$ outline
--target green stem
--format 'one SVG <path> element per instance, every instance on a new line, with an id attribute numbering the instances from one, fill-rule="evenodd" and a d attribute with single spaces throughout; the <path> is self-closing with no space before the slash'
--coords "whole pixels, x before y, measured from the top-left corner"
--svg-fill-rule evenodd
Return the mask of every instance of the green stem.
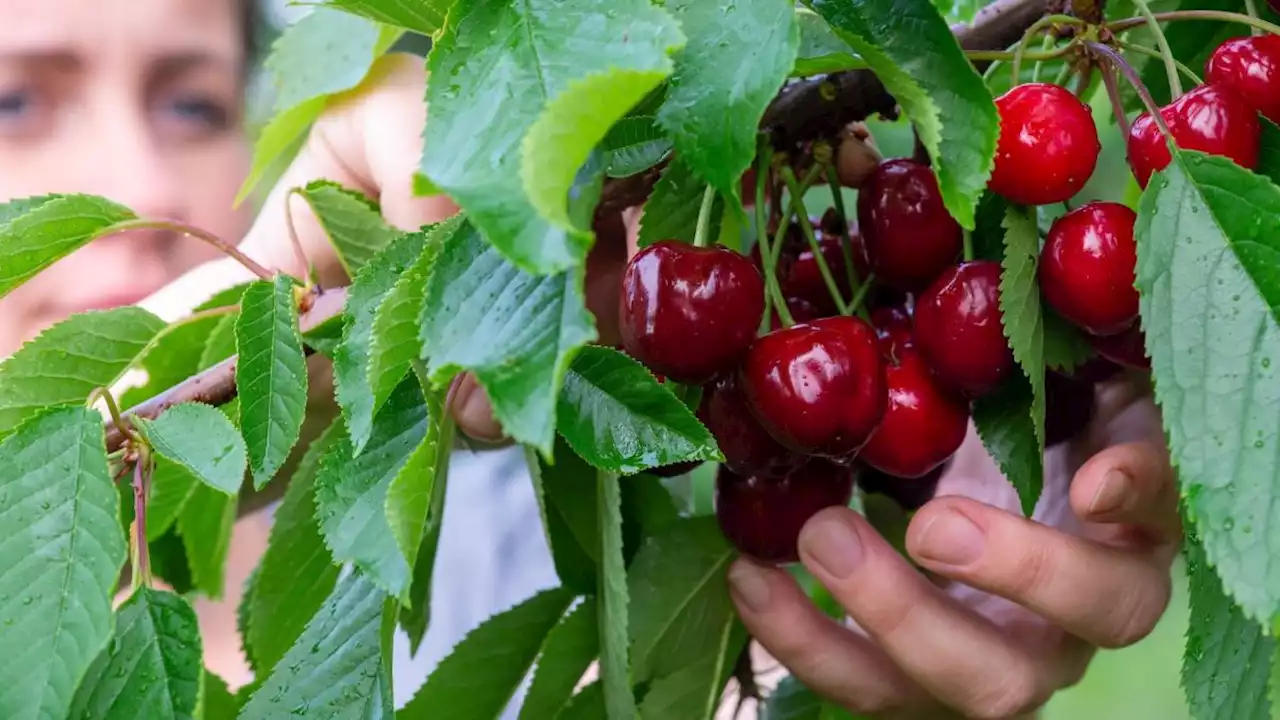
<path id="1" fill-rule="evenodd" d="M 1255 19 L 1259 17 L 1254 0 L 1244 0 L 1245 9 L 1248 16 Z M 1256 27 L 1251 27 L 1250 34 L 1254 36 L 1260 35 L 1261 33 L 1260 29 Z"/>
<path id="2" fill-rule="evenodd" d="M 200 228 L 172 221 L 137 219 L 113 225 L 102 237 L 132 230 L 146 229 L 167 231 L 204 241 L 236 261 L 263 280 L 271 280 L 274 274 L 257 262 L 243 253 L 239 248 L 230 244 L 213 234 Z"/>
<path id="3" fill-rule="evenodd" d="M 851 307 L 858 316 L 865 321 L 870 322 L 870 317 L 865 305 L 865 300 L 875 280 L 875 273 L 870 273 L 866 281 L 858 290 L 855 294 L 851 302 Z"/>
<path id="4" fill-rule="evenodd" d="M 1053 84 L 1060 86 L 1064 85 L 1072 71 L 1072 66 L 1069 62 L 1065 63 L 1053 80 Z"/>
<path id="5" fill-rule="evenodd" d="M 1024 33 L 1013 54 L 1012 61 L 1012 79 L 1014 87 L 1021 83 L 1021 70 L 1022 60 L 1026 57 L 1033 59 L 1045 59 L 1035 57 L 1037 53 L 1026 53 L 1025 49 L 1030 40 L 1040 33 L 1050 28 L 1056 23 L 1075 25 L 1084 25 L 1082 20 L 1066 15 L 1057 14 L 1045 16 L 1028 27 Z M 1055 53 L 1063 54 L 1073 44 L 1069 44 Z"/>
<path id="6" fill-rule="evenodd" d="M 131 563 L 131 586 L 135 592 L 141 587 L 149 587 L 151 583 L 151 575 L 146 527 L 146 506 L 150 488 L 151 470 L 151 456 L 142 445 L 138 459 L 135 464 L 133 484 L 135 516 L 133 526 L 134 532 Z"/>
<path id="7" fill-rule="evenodd" d="M 785 327 L 796 324 L 783 297 L 776 276 L 776 264 L 769 240 L 764 207 L 765 187 L 771 163 L 772 149 L 768 142 L 764 141 L 758 154 L 755 210 L 757 225 L 757 241 L 760 246 L 760 254 L 766 289 L 765 308 L 761 323 L 761 332 L 767 332 L 770 326 L 772 304 L 775 308 Z"/>
<path id="8" fill-rule="evenodd" d="M 854 261 L 852 246 L 849 230 L 850 227 L 842 190 L 834 164 L 829 162 L 824 168 L 833 197 L 833 204 L 839 217 L 840 227 L 840 243 L 845 266 L 846 274 L 851 289 L 859 289 L 859 282 Z"/>
<path id="9" fill-rule="evenodd" d="M 1146 0 L 1134 0 L 1135 4 L 1155 38 L 1160 52 L 1160 56 L 1164 64 L 1169 85 L 1171 91 L 1172 99 L 1176 99 L 1182 95 L 1182 88 L 1172 51 L 1158 21 L 1152 13 Z"/>
<path id="10" fill-rule="evenodd" d="M 974 259 L 974 247 L 972 237 L 972 232 L 968 230 L 963 230 L 963 244 L 962 248 L 964 262 L 972 262 Z"/>
<path id="11" fill-rule="evenodd" d="M 86 402 L 86 407 L 92 407 L 100 397 L 105 401 L 109 415 L 116 426 L 127 440 L 137 443 L 140 439 L 123 420 L 118 406 L 108 387 L 99 387 L 91 392 Z"/>
<path id="12" fill-rule="evenodd" d="M 1154 13 L 1152 17 L 1161 22 L 1189 20 L 1210 20 L 1240 23 L 1273 34 L 1280 35 L 1280 26 L 1248 15 L 1233 12 L 1210 10 L 1183 10 L 1158 13 Z M 1146 24 L 1148 20 L 1144 17 L 1134 17 L 1108 23 L 1105 27 L 1109 30 L 1117 33 Z"/>
<path id="13" fill-rule="evenodd" d="M 970 61 L 987 61 L 996 62 L 1014 60 L 1017 55 L 1017 51 L 966 50 L 965 55 Z M 1071 45 L 1064 45 L 1063 47 L 1050 50 L 1026 52 L 1022 53 L 1022 59 L 1030 61 L 1038 61 L 1051 60 L 1062 56 L 1070 49 Z M 1048 38 L 1051 42 L 1053 38 Z"/>
<path id="14" fill-rule="evenodd" d="M 1031 82 L 1035 83 L 1039 81 L 1039 76 L 1044 63 L 1044 60 L 1038 60 L 1033 67 Z M 1049 34 L 1045 34 L 1041 46 L 1041 54 L 1049 51 L 1053 44 L 1054 40 L 1053 36 Z"/>
<path id="15" fill-rule="evenodd" d="M 1113 68 L 1105 67 L 1101 68 L 1104 85 L 1107 91 L 1115 120 L 1123 138 L 1128 138 L 1130 130 L 1130 125 L 1123 109 L 1123 102 Z"/>
<path id="16" fill-rule="evenodd" d="M 1127 52 L 1134 52 L 1141 55 L 1156 58 L 1162 57 L 1158 51 L 1141 45 L 1124 42 L 1119 42 L 1121 49 Z M 1183 63 L 1175 59 L 1174 63 L 1178 70 L 1190 80 L 1194 86 L 1202 84 L 1202 80 L 1196 73 Z"/>
<path id="17" fill-rule="evenodd" d="M 849 315 L 848 307 L 841 296 L 838 286 L 830 269 L 818 241 L 804 204 L 803 196 L 804 190 L 796 178 L 790 167 L 784 166 L 780 172 L 791 196 L 791 203 L 806 239 L 814 256 L 817 265 L 829 292 L 841 315 Z"/>
<path id="18" fill-rule="evenodd" d="M 698 217 L 693 245 L 697 247 L 707 247 L 709 240 L 710 217 L 716 194 L 714 187 L 708 183 L 705 189 Z"/>
<path id="19" fill-rule="evenodd" d="M 1100 43 L 1089 41 L 1085 43 L 1091 52 L 1104 58 L 1128 81 L 1138 94 L 1148 112 L 1164 137 L 1167 143 L 1176 146 L 1170 131 L 1161 114 L 1158 106 L 1136 71 L 1117 51 Z"/>

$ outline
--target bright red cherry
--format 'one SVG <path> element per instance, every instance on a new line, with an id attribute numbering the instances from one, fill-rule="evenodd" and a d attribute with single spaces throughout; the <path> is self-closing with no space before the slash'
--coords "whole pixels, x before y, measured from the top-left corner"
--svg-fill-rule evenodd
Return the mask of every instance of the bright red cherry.
<path id="1" fill-rule="evenodd" d="M 865 492 L 887 496 L 905 510 L 912 511 L 917 510 L 934 497 L 940 479 L 952 462 L 948 459 L 919 478 L 899 478 L 870 467 L 863 467 L 857 477 L 857 483 Z"/>
<path id="2" fill-rule="evenodd" d="M 1228 39 L 1216 49 L 1206 63 L 1205 82 L 1234 90 L 1238 96 L 1272 122 L 1280 123 L 1280 36 L 1265 34 L 1261 35 Z"/>
<path id="3" fill-rule="evenodd" d="M 919 478 L 938 466 L 954 454 L 964 440 L 969 420 L 969 402 L 939 385 L 932 372 L 916 351 L 907 348 L 898 358 L 898 363 L 889 363 L 886 373 L 888 385 L 888 406 L 882 422 L 858 456 L 861 461 L 872 467 L 900 478 Z"/>
<path id="4" fill-rule="evenodd" d="M 1096 408 L 1094 384 L 1071 375 L 1065 375 L 1048 369 L 1045 379 L 1046 406 L 1045 415 L 1045 436 L 1046 447 L 1051 447 L 1074 437 L 1080 433 L 1092 419 Z"/>
<path id="5" fill-rule="evenodd" d="M 1136 245 L 1134 238 L 1135 212 L 1126 206 L 1108 202 L 1092 202 L 1068 212 L 1053 223 L 1041 252 L 1038 274 L 1040 286 L 1049 305 L 1065 319 L 1093 334 L 1104 335 L 1119 332 L 1128 327 L 1138 315 L 1140 297 L 1135 287 Z"/>
<path id="6" fill-rule="evenodd" d="M 999 298 L 1000 265 L 991 261 L 974 261 L 955 266 L 946 272 L 919 297 L 914 310 L 915 342 L 928 363 L 946 384 L 971 397 L 977 397 L 991 390 L 1014 369 L 1014 359 L 1003 332 Z"/>
<path id="7" fill-rule="evenodd" d="M 1145 337 L 1141 329 L 1140 323 L 1135 321 L 1130 328 L 1118 334 L 1107 336 L 1089 336 L 1090 343 L 1099 355 L 1122 366 L 1142 370 L 1149 370 L 1151 361 L 1145 350 Z"/>
<path id="8" fill-rule="evenodd" d="M 675 241 L 660 241 L 641 250 L 629 262 L 623 274 L 619 326 L 625 351 L 654 371 L 684 384 L 701 384 L 735 363 L 755 339 L 764 310 L 764 285 L 760 274 L 747 258 L 723 247 L 699 248 Z"/>
<path id="9" fill-rule="evenodd" d="M 883 354 L 887 358 L 900 357 L 904 349 L 914 344 L 912 321 L 911 314 L 904 305 L 878 307 L 870 313 L 871 322 L 876 331 Z"/>
<path id="10" fill-rule="evenodd" d="M 1193 89 L 1160 110 L 1178 148 L 1225 156 L 1245 168 L 1252 169 L 1256 167 L 1259 152 L 1260 128 L 1257 115 L 1253 108 L 1232 90 L 1220 86 L 1206 84 Z M 1144 113 L 1132 124 L 1127 142 L 1128 159 L 1132 170 L 1140 185 L 1145 188 L 1152 174 L 1166 167 L 1172 159 L 1163 137 L 1149 113 Z"/>
<path id="11" fill-rule="evenodd" d="M 945 208 L 935 175 L 930 168 L 904 157 L 883 162 L 861 188 L 858 199 L 858 220 L 871 268 L 879 281 L 902 290 L 915 291 L 925 287 L 955 261 L 962 247 L 962 229 Z"/>
<path id="12" fill-rule="evenodd" d="M 744 392 L 760 424 L 781 444 L 797 452 L 830 457 L 852 456 L 862 447 L 883 418 L 887 402 L 885 371 L 874 330 L 859 318 L 835 316 L 769 333 L 755 342 L 743 360 L 741 370 Z"/>
<path id="13" fill-rule="evenodd" d="M 797 541 L 804 524 L 820 510 L 834 506 L 846 506 L 852 497 L 855 475 L 853 469 L 813 457 L 796 471 L 781 478 L 736 475 L 723 466 L 717 474 L 715 498 L 716 515 L 722 532 L 739 551 L 763 562 L 778 564 L 796 562 L 798 558 Z"/>
<path id="14" fill-rule="evenodd" d="M 734 473 L 745 476 L 778 477 L 785 476 L 802 464 L 803 458 L 775 441 L 755 418 L 741 389 L 737 373 L 727 373 L 704 388 L 697 416 L 712 433 L 725 457 L 725 466 Z"/>
<path id="15" fill-rule="evenodd" d="M 1080 191 L 1094 171 L 1101 147 L 1090 109 L 1073 94 L 1060 86 L 1046 83 L 1029 83 L 1014 87 L 995 101 L 1000 120 L 1000 132 L 993 171 L 988 184 L 991 190 L 1013 202 L 1026 205 L 1042 205 L 1066 201 Z"/>

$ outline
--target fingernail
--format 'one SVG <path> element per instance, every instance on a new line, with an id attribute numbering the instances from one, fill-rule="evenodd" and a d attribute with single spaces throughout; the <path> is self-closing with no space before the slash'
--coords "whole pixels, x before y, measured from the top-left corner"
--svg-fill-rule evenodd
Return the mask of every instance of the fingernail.
<path id="1" fill-rule="evenodd" d="M 769 582 L 764 570 L 747 560 L 741 559 L 730 567 L 728 579 L 737 598 L 752 611 L 758 613 L 762 612 L 767 608 L 770 598 Z"/>
<path id="2" fill-rule="evenodd" d="M 1106 473 L 1101 481 L 1089 506 L 1089 515 L 1103 515 L 1120 509 L 1126 499 L 1126 489 L 1129 483 L 1129 478 L 1126 473 L 1118 469 L 1111 469 Z"/>
<path id="3" fill-rule="evenodd" d="M 949 510 L 940 513 L 927 524 L 921 533 L 917 554 L 921 559 L 945 565 L 960 566 L 968 565 L 976 561 L 983 554 L 985 546 L 985 534 L 972 520 L 957 511 Z"/>
<path id="4" fill-rule="evenodd" d="M 814 527 L 802 536 L 801 552 L 810 558 L 833 578 L 842 579 L 852 575 L 861 559 L 861 544 L 856 532 L 846 521 L 838 517 L 830 517 L 819 520 Z"/>

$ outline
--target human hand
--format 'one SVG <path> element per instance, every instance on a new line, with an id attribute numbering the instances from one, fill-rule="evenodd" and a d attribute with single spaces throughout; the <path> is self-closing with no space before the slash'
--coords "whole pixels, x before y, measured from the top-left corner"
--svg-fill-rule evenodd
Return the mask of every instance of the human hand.
<path id="1" fill-rule="evenodd" d="M 823 511 L 808 522 L 798 541 L 802 561 L 849 613 L 850 626 L 842 626 L 820 613 L 787 572 L 739 559 L 729 571 L 733 597 L 746 626 L 765 649 L 812 690 L 851 710 L 884 718 L 949 717 L 1009 718 L 1033 712 L 1058 690 L 1079 681 L 1096 648 L 1124 647 L 1146 637 L 1163 613 L 1170 594 L 1169 570 L 1181 535 L 1176 488 L 1156 409 L 1141 379 L 1100 384 L 1098 414 L 1081 436 L 1046 453 L 1045 491 L 1032 521 L 1022 518 L 1016 496 L 972 431 L 939 485 L 937 497 L 919 510 L 907 528 L 906 550 L 931 576 L 918 572 L 857 513 L 840 507 Z"/>

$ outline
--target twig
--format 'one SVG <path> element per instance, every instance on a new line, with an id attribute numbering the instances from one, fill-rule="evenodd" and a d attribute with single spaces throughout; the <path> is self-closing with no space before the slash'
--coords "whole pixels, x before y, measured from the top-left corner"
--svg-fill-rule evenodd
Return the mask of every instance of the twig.
<path id="1" fill-rule="evenodd" d="M 133 524 L 134 534 L 132 566 L 134 570 L 131 583 L 132 587 L 135 591 L 140 587 L 148 587 L 151 583 L 151 576 L 146 526 L 146 506 L 150 488 L 151 465 L 152 459 L 149 453 L 143 450 L 134 465 L 133 489 L 135 518 Z"/>
<path id="2" fill-rule="evenodd" d="M 242 265 L 261 279 L 272 280 L 274 273 L 246 255 L 237 247 L 209 232 L 200 228 L 173 221 L 139 219 L 121 223 L 112 227 L 110 234 L 115 234 L 126 231 L 144 229 L 169 231 L 206 242 Z"/>

